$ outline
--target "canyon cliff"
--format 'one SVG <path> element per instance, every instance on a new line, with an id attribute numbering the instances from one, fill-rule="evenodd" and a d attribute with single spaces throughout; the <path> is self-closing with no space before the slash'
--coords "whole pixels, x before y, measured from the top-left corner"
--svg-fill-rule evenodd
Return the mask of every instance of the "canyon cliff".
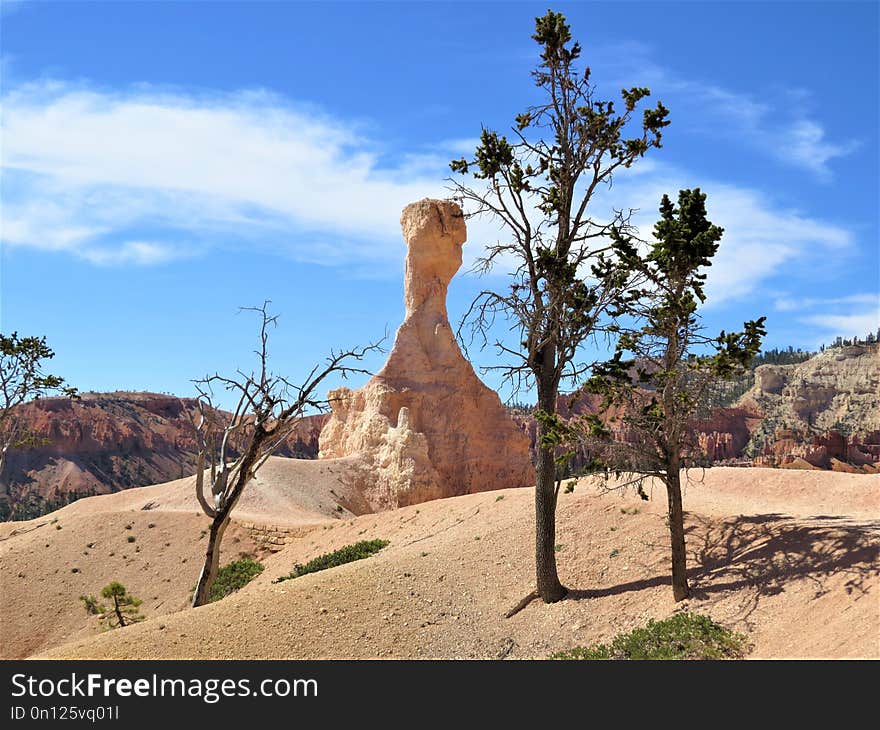
<path id="1" fill-rule="evenodd" d="M 163 482 L 191 475 L 195 469 L 196 447 L 192 423 L 196 400 L 155 393 L 114 392 L 110 393 L 85 393 L 76 399 L 48 398 L 33 401 L 18 407 L 16 416 L 23 424 L 23 432 L 32 435 L 32 443 L 10 451 L 0 490 L 0 519 L 36 516 L 81 497 Z M 305 418 L 278 452 L 282 456 L 313 458 L 317 456 L 318 435 L 326 415 Z"/>

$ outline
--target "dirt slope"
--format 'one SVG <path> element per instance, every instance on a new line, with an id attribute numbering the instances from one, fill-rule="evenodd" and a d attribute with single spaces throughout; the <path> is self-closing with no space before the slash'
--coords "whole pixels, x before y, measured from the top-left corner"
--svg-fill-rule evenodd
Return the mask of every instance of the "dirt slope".
<path id="1" fill-rule="evenodd" d="M 723 624 L 750 634 L 754 657 L 879 657 L 878 531 L 880 476 L 760 469 L 708 469 L 702 483 L 691 483 L 685 496 L 693 599 L 675 606 L 667 580 L 668 554 L 663 492 L 655 487 L 652 502 L 643 502 L 632 494 L 602 493 L 587 483 L 560 497 L 558 551 L 561 578 L 572 590 L 567 600 L 549 606 L 534 602 L 508 620 L 503 615 L 532 589 L 532 490 L 506 490 L 441 500 L 389 512 L 335 520 L 315 512 L 315 526 L 278 553 L 265 558 L 266 572 L 239 593 L 201 609 L 176 611 L 195 579 L 180 569 L 198 557 L 198 520 L 194 515 L 163 509 L 128 511 L 135 505 L 99 512 L 101 503 L 124 495 L 86 500 L 56 514 L 64 528 L 51 537 L 75 535 L 69 547 L 58 546 L 54 561 L 29 558 L 52 525 L 0 542 L 4 655 L 119 658 L 201 658 L 542 657 L 562 648 L 592 643 L 683 608 L 707 613 Z M 112 578 L 130 582 L 151 620 L 102 635 L 74 600 L 83 589 L 71 583 L 70 562 L 75 559 L 96 589 Z M 74 552 L 97 521 L 106 526 L 108 541 L 121 535 L 133 515 L 155 522 L 155 529 L 136 523 L 137 538 L 162 531 L 177 538 L 163 555 L 150 549 L 150 566 L 107 563 L 105 554 Z M 270 582 L 300 562 L 359 539 L 388 538 L 392 544 L 370 559 L 282 583 Z M 31 586 L 6 599 L 6 583 L 16 584 L 15 570 L 29 572 Z M 175 484 L 124 492 L 154 499 Z M 251 548 L 240 535 L 232 551 Z M 274 462 L 279 478 L 291 464 Z M 280 515 L 273 511 L 263 519 L 279 522 Z M 45 619 L 59 626 L 47 632 Z M 144 580 L 135 588 L 138 569 Z"/>

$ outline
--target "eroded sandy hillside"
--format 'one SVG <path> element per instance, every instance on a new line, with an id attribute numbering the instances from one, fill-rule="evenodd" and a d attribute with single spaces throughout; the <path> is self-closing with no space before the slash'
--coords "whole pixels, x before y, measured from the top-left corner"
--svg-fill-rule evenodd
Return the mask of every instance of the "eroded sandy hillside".
<path id="1" fill-rule="evenodd" d="M 534 602 L 509 619 L 503 616 L 532 589 L 532 489 L 514 489 L 440 500 L 383 513 L 333 519 L 334 510 L 297 521 L 302 532 L 278 553 L 265 555 L 266 572 L 239 593 L 197 610 L 181 609 L 198 570 L 200 518 L 193 513 L 156 508 L 144 511 L 118 494 L 84 501 L 56 513 L 63 530 L 49 525 L 0 541 L 0 573 L 4 587 L 21 585 L 2 597 L 3 653 L 8 656 L 131 658 L 276 658 L 543 657 L 559 649 L 606 640 L 617 633 L 684 608 L 706 613 L 731 628 L 748 633 L 754 645 L 753 657 L 879 657 L 878 559 L 879 476 L 777 470 L 716 468 L 706 472 L 703 482 L 690 484 L 686 493 L 688 544 L 694 598 L 675 606 L 667 580 L 668 555 L 662 490 L 647 504 L 631 494 L 603 493 L 585 483 L 560 498 L 558 539 L 560 575 L 572 590 L 566 600 L 552 606 Z M 76 599 L 86 582 L 96 590 L 111 578 L 121 580 L 143 599 L 148 622 L 102 635 Z M 293 565 L 356 540 L 382 537 L 392 543 L 373 558 L 277 584 L 271 580 L 290 571 Z M 113 564 L 103 552 L 116 546 L 134 518 L 140 557 Z M 125 492 L 127 497 L 169 503 L 178 483 Z M 107 532 L 103 549 L 83 554 L 99 523 Z M 255 549 L 241 530 L 226 556 Z M 277 478 L 302 463 L 278 459 L 272 465 Z M 260 491 L 272 491 L 265 480 L 254 492 L 248 519 L 256 518 Z M 262 519 L 280 522 L 277 498 Z M 27 557 L 44 541 L 47 560 Z"/>

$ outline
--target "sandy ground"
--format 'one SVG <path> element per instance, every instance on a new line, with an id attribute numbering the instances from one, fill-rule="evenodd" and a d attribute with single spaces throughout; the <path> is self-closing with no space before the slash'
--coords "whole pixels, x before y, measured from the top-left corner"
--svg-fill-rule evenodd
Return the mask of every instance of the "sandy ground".
<path id="1" fill-rule="evenodd" d="M 503 616 L 533 588 L 533 489 L 504 490 L 435 501 L 390 512 L 357 516 L 337 511 L 332 499 L 341 489 L 332 473 L 316 471 L 315 463 L 273 458 L 241 508 L 249 520 L 310 525 L 303 536 L 264 560 L 266 571 L 239 593 L 195 611 L 183 607 L 199 570 L 200 533 L 207 521 L 187 508 L 187 480 L 83 500 L 35 522 L 0 524 L 2 655 L 79 658 L 542 658 L 557 650 L 608 640 L 615 634 L 685 609 L 708 614 L 727 627 L 746 633 L 753 644 L 752 657 L 880 657 L 880 603 L 878 561 L 880 517 L 880 476 L 784 470 L 718 468 L 692 473 L 685 497 L 692 599 L 675 605 L 669 585 L 665 493 L 656 486 L 648 503 L 631 493 L 605 492 L 586 482 L 559 498 L 558 557 L 561 580 L 572 589 L 566 599 L 550 606 L 535 601 L 509 619 Z M 111 579 L 120 580 L 144 601 L 145 623 L 102 634 L 77 599 L 81 592 L 96 592 Z M 356 540 L 386 538 L 392 544 L 369 559 L 277 584 L 271 582 L 296 564 Z M 254 549 L 240 531 L 230 532 L 225 559 Z"/>

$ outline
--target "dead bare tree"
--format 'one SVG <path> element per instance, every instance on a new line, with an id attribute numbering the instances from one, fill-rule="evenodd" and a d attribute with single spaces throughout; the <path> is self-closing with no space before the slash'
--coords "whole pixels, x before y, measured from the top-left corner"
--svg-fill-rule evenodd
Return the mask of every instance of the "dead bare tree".
<path id="1" fill-rule="evenodd" d="M 213 520 L 209 530 L 204 563 L 192 600 L 193 608 L 208 603 L 211 587 L 219 569 L 220 545 L 232 512 L 247 485 L 272 453 L 286 440 L 295 426 L 308 412 L 325 410 L 326 402 L 315 395 L 319 385 L 334 372 L 344 378 L 356 373 L 368 374 L 367 370 L 347 363 L 362 361 L 368 352 L 379 350 L 381 342 L 339 352 L 333 350 L 323 366 L 316 365 L 300 385 L 269 371 L 268 336 L 270 327 L 277 326 L 277 315 L 269 315 L 267 301 L 261 306 L 241 309 L 258 313 L 261 317 L 260 348 L 255 351 L 259 361 L 259 368 L 250 374 L 239 370 L 232 378 L 217 374 L 193 381 L 198 392 L 198 412 L 194 424 L 198 443 L 196 482 L 196 495 L 203 512 Z M 236 405 L 230 414 L 215 406 L 215 391 L 220 389 L 235 395 Z M 206 475 L 210 484 L 210 495 L 205 490 Z"/>

